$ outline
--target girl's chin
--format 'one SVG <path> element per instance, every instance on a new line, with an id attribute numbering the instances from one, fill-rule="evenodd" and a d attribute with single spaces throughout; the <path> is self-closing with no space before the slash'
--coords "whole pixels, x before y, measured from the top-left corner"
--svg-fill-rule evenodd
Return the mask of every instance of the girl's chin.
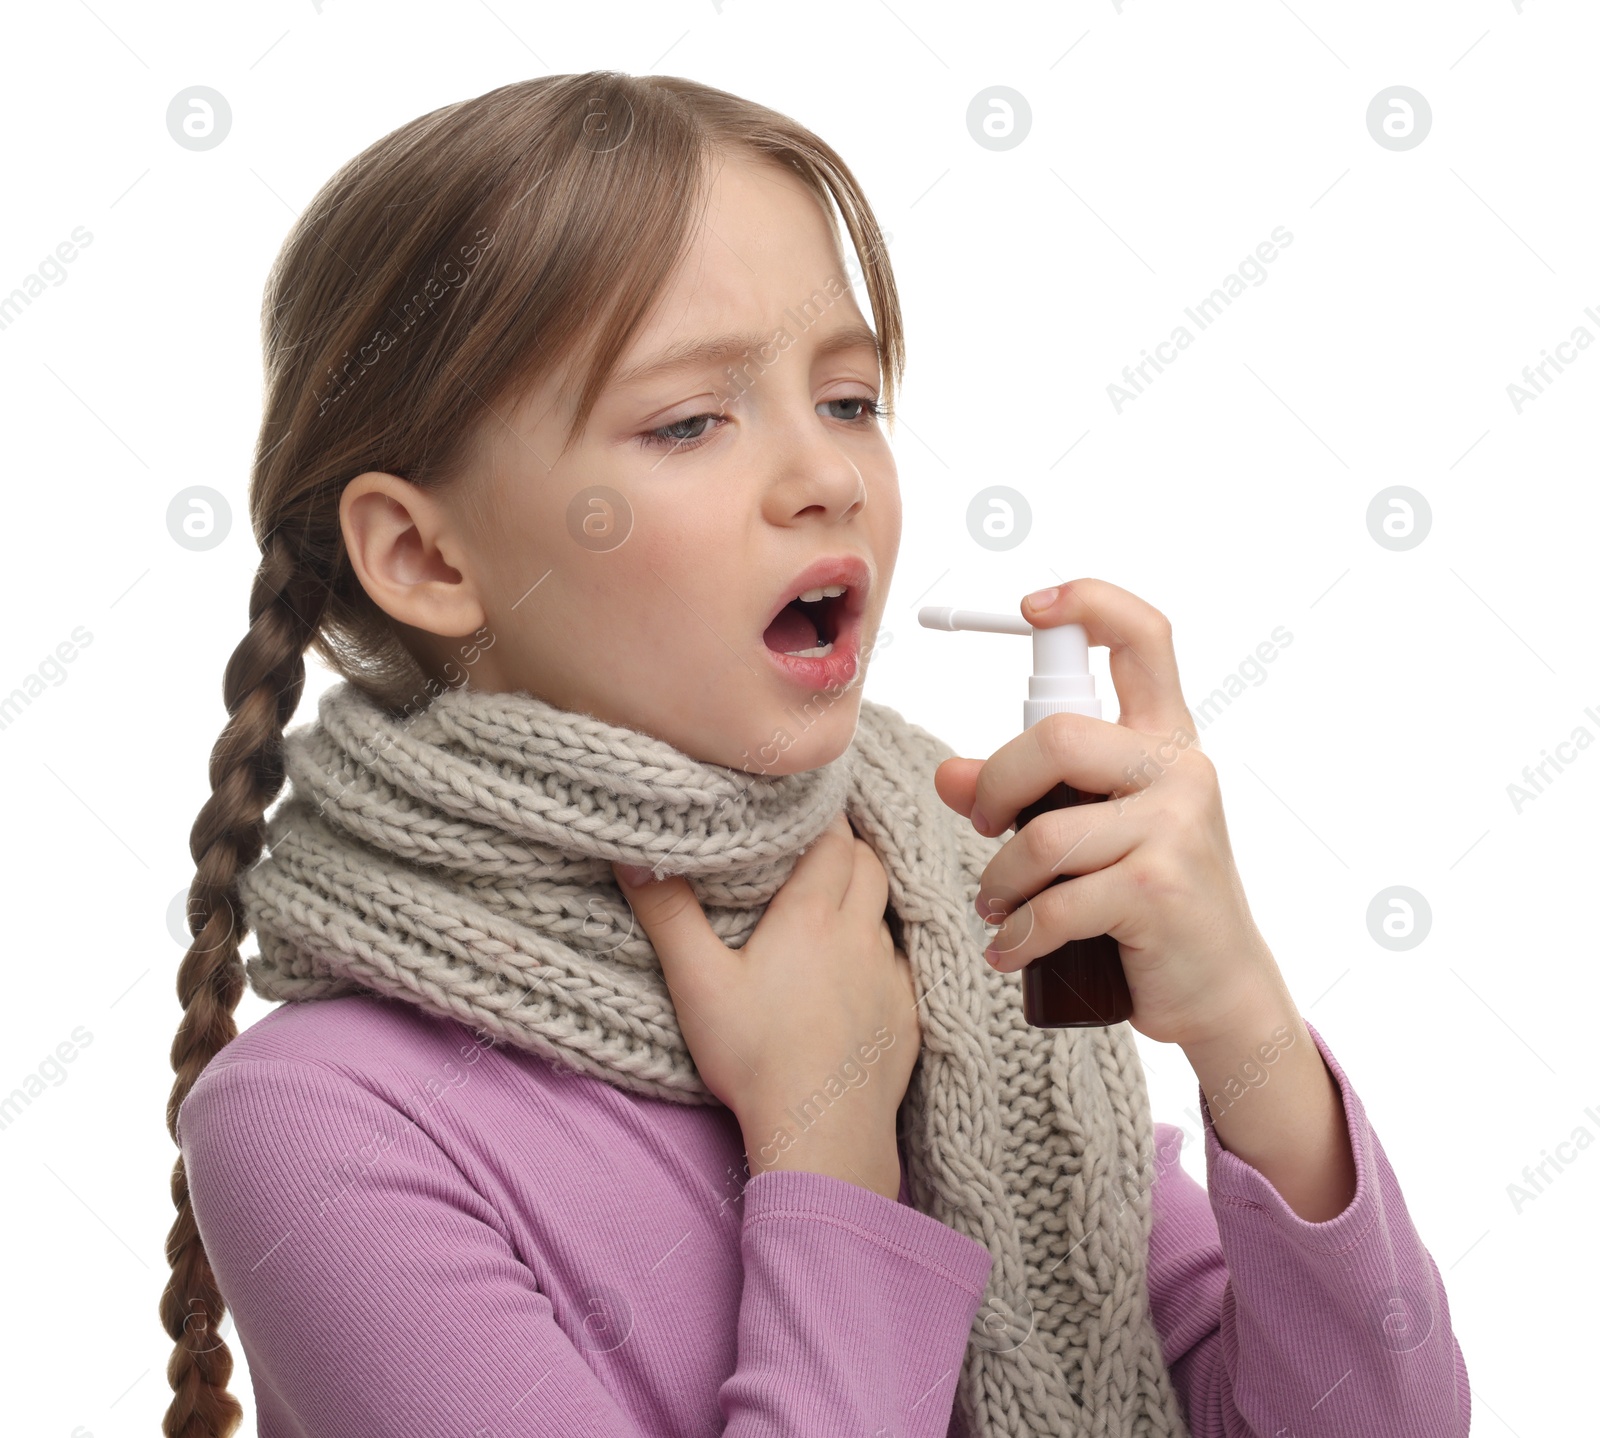
<path id="1" fill-rule="evenodd" d="M 854 686 L 837 697 L 823 694 L 785 706 L 778 705 L 758 722 L 759 739 L 746 743 L 736 741 L 736 757 L 730 767 L 774 777 L 811 770 L 830 763 L 845 752 L 854 736 L 859 716 L 860 686 Z"/>

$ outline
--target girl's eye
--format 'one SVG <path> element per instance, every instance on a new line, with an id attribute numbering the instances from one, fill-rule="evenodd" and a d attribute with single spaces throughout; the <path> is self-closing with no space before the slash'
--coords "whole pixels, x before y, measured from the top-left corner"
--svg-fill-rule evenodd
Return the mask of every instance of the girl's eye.
<path id="1" fill-rule="evenodd" d="M 679 450 L 696 448 L 707 436 L 707 432 L 696 428 L 701 422 L 719 418 L 720 416 L 709 412 L 688 417 L 650 431 L 641 437 L 641 442 L 648 446 L 658 446 Z"/>
<path id="2" fill-rule="evenodd" d="M 703 421 L 719 420 L 723 417 L 719 413 L 706 412 L 687 417 L 650 431 L 640 436 L 640 444 L 645 447 L 657 447 L 679 452 L 696 448 L 710 437 L 711 431 L 700 427 Z M 829 416 L 844 423 L 864 428 L 876 419 L 887 414 L 887 407 L 871 397 L 847 397 L 823 402 L 818 406 L 819 410 L 827 406 L 860 406 L 859 412 L 853 414 Z"/>
<path id="3" fill-rule="evenodd" d="M 862 405 L 862 412 L 847 416 L 833 416 L 849 422 L 864 422 L 879 417 L 883 412 L 883 408 L 876 399 L 869 397 L 846 397 L 823 402 L 824 405 Z"/>

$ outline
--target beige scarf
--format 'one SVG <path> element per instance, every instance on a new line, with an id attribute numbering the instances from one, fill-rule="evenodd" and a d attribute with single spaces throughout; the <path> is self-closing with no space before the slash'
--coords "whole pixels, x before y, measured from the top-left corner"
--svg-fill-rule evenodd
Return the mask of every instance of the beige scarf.
<path id="1" fill-rule="evenodd" d="M 1024 1022 L 1019 979 L 993 971 L 980 954 L 988 933 L 973 907 L 980 874 L 1002 840 L 983 838 L 936 796 L 931 773 L 953 750 L 888 707 L 863 700 L 854 741 L 833 763 L 792 776 L 753 774 L 697 760 L 654 737 L 523 695 L 448 689 L 408 720 L 342 682 L 321 697 L 318 720 L 285 735 L 288 793 L 268 823 L 270 852 L 240 878 L 244 906 L 261 952 L 246 965 L 252 991 L 266 1000 L 307 1000 L 366 990 L 407 1000 L 630 1091 L 689 1104 L 712 1104 L 683 1041 L 657 959 L 613 879 L 610 859 L 686 875 L 723 942 L 741 947 L 804 850 L 842 806 L 881 859 L 921 1003 L 922 1050 L 902 1105 L 908 1191 L 915 1208 L 989 1248 L 995 1264 L 965 1355 L 954 1407 L 973 1438 L 1188 1438 L 1148 1309 L 1146 1276 L 1154 1141 L 1143 1069 L 1130 1027 L 1040 1030 Z"/>

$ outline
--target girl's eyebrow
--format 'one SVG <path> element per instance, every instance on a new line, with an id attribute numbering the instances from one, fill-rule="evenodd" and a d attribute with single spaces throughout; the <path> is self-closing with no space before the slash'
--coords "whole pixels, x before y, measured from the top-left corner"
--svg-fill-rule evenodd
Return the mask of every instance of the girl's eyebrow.
<path id="1" fill-rule="evenodd" d="M 771 333 L 733 333 L 679 341 L 618 375 L 611 384 L 618 388 L 658 377 L 671 372 L 723 361 L 772 343 Z M 858 322 L 852 322 L 817 338 L 813 352 L 817 358 L 853 348 L 869 348 L 875 353 L 881 369 L 883 355 L 877 336 L 870 328 Z"/>

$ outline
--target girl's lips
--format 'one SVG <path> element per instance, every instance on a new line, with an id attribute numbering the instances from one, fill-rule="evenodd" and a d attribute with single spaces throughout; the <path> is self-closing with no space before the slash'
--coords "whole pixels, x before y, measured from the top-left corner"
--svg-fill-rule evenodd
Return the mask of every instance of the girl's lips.
<path id="1" fill-rule="evenodd" d="M 777 652 L 764 644 L 762 648 L 777 668 L 794 683 L 812 689 L 842 689 L 858 678 L 861 613 L 853 611 L 841 611 L 831 653 L 820 657 L 805 657 Z"/>

